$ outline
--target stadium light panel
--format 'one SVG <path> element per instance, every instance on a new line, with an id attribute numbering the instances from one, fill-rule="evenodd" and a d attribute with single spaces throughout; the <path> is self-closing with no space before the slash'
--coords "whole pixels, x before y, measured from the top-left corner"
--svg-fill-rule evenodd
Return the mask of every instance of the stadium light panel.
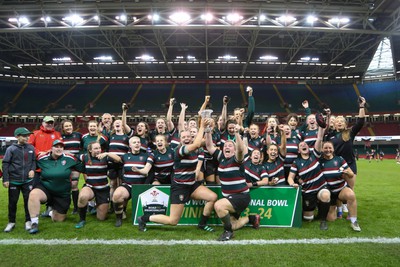
<path id="1" fill-rule="evenodd" d="M 76 25 L 81 23 L 85 20 L 82 17 L 76 14 L 72 14 L 72 15 L 67 16 L 61 19 L 68 22 L 72 25 Z"/>
<path id="2" fill-rule="evenodd" d="M 267 56 L 262 56 L 258 59 L 263 60 L 278 60 L 278 57 L 269 55 L 265 55 Z"/>
<path id="3" fill-rule="evenodd" d="M 125 22 L 127 21 L 127 16 L 125 14 L 121 14 L 121 15 L 115 17 L 115 19 L 120 21 Z"/>
<path id="4" fill-rule="evenodd" d="M 242 16 L 237 13 L 231 13 L 226 16 L 226 21 L 230 22 L 231 23 L 236 23 L 243 19 L 243 16 Z"/>
<path id="5" fill-rule="evenodd" d="M 213 15 L 210 13 L 206 13 L 201 15 L 201 19 L 207 22 L 209 22 L 213 20 Z"/>
<path id="6" fill-rule="evenodd" d="M 350 22 L 350 19 L 346 17 L 340 17 L 342 18 L 336 17 L 334 17 L 330 19 L 329 18 L 328 22 L 335 25 L 346 24 Z"/>
<path id="7" fill-rule="evenodd" d="M 277 20 L 281 22 L 286 24 L 287 23 L 291 23 L 297 20 L 295 17 L 288 15 L 283 15 L 277 18 Z"/>
<path id="8" fill-rule="evenodd" d="M 318 18 L 312 15 L 309 15 L 306 19 L 307 23 L 312 24 L 318 20 Z"/>
<path id="9" fill-rule="evenodd" d="M 71 61 L 71 58 L 69 57 L 63 57 L 59 58 L 54 58 L 51 60 L 61 62 Z"/>
<path id="10" fill-rule="evenodd" d="M 236 60 L 237 58 L 237 56 L 225 55 L 223 56 L 219 56 L 218 59 L 229 60 Z"/>
<path id="11" fill-rule="evenodd" d="M 143 56 L 135 57 L 135 59 L 140 60 L 146 61 L 150 61 L 154 60 L 154 57 L 149 55 L 141 55 Z"/>
<path id="12" fill-rule="evenodd" d="M 46 22 L 51 22 L 51 17 L 47 16 L 43 17 L 42 16 L 40 20 Z"/>
<path id="13" fill-rule="evenodd" d="M 169 16 L 170 20 L 178 24 L 183 24 L 187 22 L 191 19 L 191 17 L 189 13 L 183 11 L 179 11 L 174 13 Z"/>
<path id="14" fill-rule="evenodd" d="M 157 14 L 150 14 L 146 17 L 150 20 L 153 21 L 158 21 L 160 18 L 161 17 Z"/>
<path id="15" fill-rule="evenodd" d="M 94 60 L 103 61 L 111 61 L 114 59 L 110 56 L 100 56 L 98 57 L 94 57 Z"/>

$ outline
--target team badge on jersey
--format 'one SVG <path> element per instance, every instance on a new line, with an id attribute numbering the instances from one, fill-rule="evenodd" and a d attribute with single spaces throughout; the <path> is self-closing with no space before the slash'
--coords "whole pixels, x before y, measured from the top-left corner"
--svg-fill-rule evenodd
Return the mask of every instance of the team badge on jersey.
<path id="1" fill-rule="evenodd" d="M 66 160 L 62 160 L 64 161 L 61 161 L 61 163 L 63 166 L 66 165 Z"/>
<path id="2" fill-rule="evenodd" d="M 53 133 L 51 136 L 51 139 L 55 139 L 55 135 Z"/>

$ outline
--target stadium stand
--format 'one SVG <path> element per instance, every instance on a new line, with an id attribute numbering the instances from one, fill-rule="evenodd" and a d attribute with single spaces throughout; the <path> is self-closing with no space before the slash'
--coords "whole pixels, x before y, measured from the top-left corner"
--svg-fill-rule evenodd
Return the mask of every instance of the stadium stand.
<path id="1" fill-rule="evenodd" d="M 141 88 L 134 100 L 133 105 L 131 105 L 130 112 L 153 112 L 151 111 L 158 112 L 166 112 L 165 103 L 168 103 L 172 84 L 151 84 L 143 83 Z M 119 103 L 119 111 L 121 105 Z"/>
<path id="2" fill-rule="evenodd" d="M 285 112 L 285 108 L 281 105 L 280 100 L 274 89 L 272 84 L 253 84 L 252 87 L 254 91 L 253 95 L 255 98 L 256 109 L 256 113 L 262 113 L 273 114 Z M 278 85 L 279 89 L 282 85 Z"/>
<path id="3" fill-rule="evenodd" d="M 368 83 L 358 86 L 360 93 L 368 100 L 369 106 L 368 108 L 369 112 L 398 112 L 400 109 L 400 82 L 391 81 L 391 82 Z"/>
<path id="4" fill-rule="evenodd" d="M 321 100 L 321 101 L 329 106 L 334 114 L 354 113 L 358 112 L 358 107 L 357 101 L 358 97 L 353 87 L 350 83 L 346 85 L 311 85 L 312 89 Z M 366 97 L 367 101 L 370 100 Z"/>
<path id="5" fill-rule="evenodd" d="M 230 101 L 228 105 L 228 114 L 232 114 L 233 110 L 236 108 L 241 108 L 245 106 L 239 84 L 216 84 L 210 83 L 209 86 L 210 94 L 211 98 L 212 108 L 216 114 L 221 115 L 223 97 L 226 95 L 230 97 Z M 198 94 L 204 102 L 204 90 Z M 257 102 L 256 107 L 257 109 Z M 246 99 L 247 102 L 247 96 Z"/>
<path id="6" fill-rule="evenodd" d="M 86 106 L 89 105 L 104 88 L 106 84 L 89 84 L 91 85 L 83 84 L 78 84 L 74 90 L 72 91 L 61 100 L 58 105 L 59 109 L 52 112 L 58 112 L 63 113 L 62 110 L 63 109 L 69 106 L 71 111 L 65 113 L 71 113 L 80 114 L 84 111 Z M 59 111 L 57 110 L 62 109 Z"/>
<path id="7" fill-rule="evenodd" d="M 50 108 L 46 112 L 57 113 L 80 114 L 86 110 L 86 113 L 93 114 L 106 112 L 119 113 L 121 103 L 132 101 L 130 111 L 159 112 L 163 113 L 167 110 L 165 105 L 171 95 L 176 98 L 178 103 L 183 102 L 189 105 L 189 112 L 195 112 L 201 104 L 207 89 L 207 83 L 166 83 L 98 84 L 78 84 L 70 91 L 71 85 L 47 84 L 40 84 L 30 83 L 23 91 L 24 83 L 16 83 L 0 81 L 0 92 L 2 96 L 0 103 L 3 113 L 39 113 L 44 111 L 46 106 Z M 266 84 L 254 82 L 253 87 L 256 100 L 256 114 L 278 114 L 287 112 L 274 88 L 275 87 L 292 112 L 302 113 L 301 101 L 308 99 L 313 111 L 322 110 L 321 102 L 330 106 L 334 114 L 357 114 L 357 91 L 352 84 L 342 85 Z M 357 85 L 360 94 L 366 97 L 369 104 L 368 113 L 391 113 L 400 111 L 400 81 L 392 82 L 370 83 Z M 246 84 L 212 82 L 208 83 L 208 91 L 211 96 L 212 109 L 216 112 L 222 109 L 222 99 L 224 95 L 231 96 L 231 101 L 228 107 L 229 113 L 236 107 L 244 107 L 246 103 L 243 98 L 247 99 Z M 59 99 L 65 92 L 69 92 L 63 98 Z M 311 89 L 315 96 L 308 90 L 307 85 Z M 243 91 L 239 90 L 242 85 Z"/>
<path id="8" fill-rule="evenodd" d="M 46 107 L 55 101 L 67 91 L 70 86 L 68 85 L 41 84 L 30 83 L 22 93 L 19 97 L 12 109 L 10 109 L 10 112 L 21 113 L 41 113 Z M 54 105 L 52 109 L 59 109 L 61 108 Z"/>
<path id="9" fill-rule="evenodd" d="M 109 88 L 108 88 L 95 104 L 90 111 L 92 113 L 106 113 L 104 112 L 113 113 L 121 113 L 121 103 L 129 103 L 138 88 L 139 84 L 110 84 Z"/>

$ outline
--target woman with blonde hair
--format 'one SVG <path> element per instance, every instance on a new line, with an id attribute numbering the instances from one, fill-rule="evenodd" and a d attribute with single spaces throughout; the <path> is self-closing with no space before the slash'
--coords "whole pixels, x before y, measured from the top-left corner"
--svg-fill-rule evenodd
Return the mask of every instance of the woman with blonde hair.
<path id="1" fill-rule="evenodd" d="M 348 128 L 348 124 L 346 120 L 343 116 L 337 116 L 335 119 L 335 130 L 327 136 L 327 140 L 332 142 L 334 146 L 335 154 L 343 157 L 353 172 L 355 176 L 349 182 L 349 186 L 354 190 L 357 172 L 356 160 L 355 159 L 353 142 L 354 142 L 355 137 L 363 127 L 365 120 L 365 106 L 366 102 L 365 98 L 360 96 L 359 99 L 359 114 L 356 123 L 352 128 Z"/>

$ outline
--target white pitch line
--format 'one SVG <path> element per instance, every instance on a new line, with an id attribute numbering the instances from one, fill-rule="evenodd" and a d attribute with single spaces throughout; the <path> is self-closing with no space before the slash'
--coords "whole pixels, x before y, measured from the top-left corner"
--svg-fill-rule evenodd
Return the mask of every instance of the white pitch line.
<path id="1" fill-rule="evenodd" d="M 80 240 L 76 239 L 28 239 L 30 240 L 22 239 L 0 239 L 0 245 L 140 245 L 155 246 L 166 245 L 170 246 L 179 245 L 270 245 L 293 244 L 350 244 L 359 243 L 392 244 L 400 244 L 400 237 L 388 238 L 377 237 L 375 238 L 343 238 L 321 239 L 288 239 L 262 240 L 232 240 L 227 242 L 223 242 L 211 240 L 151 240 L 129 239 L 114 240 L 100 239 L 84 239 Z"/>

